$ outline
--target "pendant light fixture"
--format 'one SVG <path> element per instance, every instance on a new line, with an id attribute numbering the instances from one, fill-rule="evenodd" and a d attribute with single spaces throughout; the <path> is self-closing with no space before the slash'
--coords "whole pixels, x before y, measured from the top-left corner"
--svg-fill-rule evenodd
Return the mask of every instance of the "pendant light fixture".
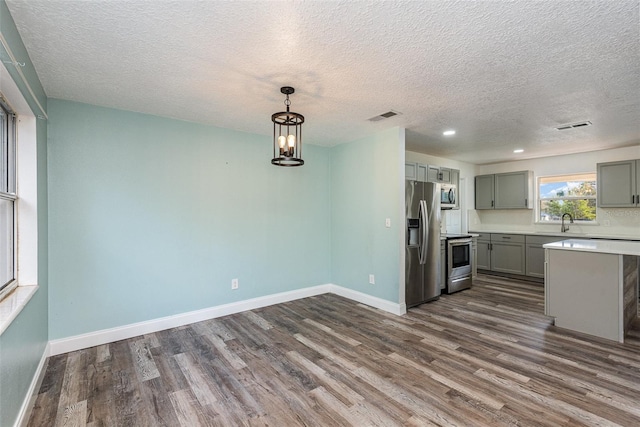
<path id="1" fill-rule="evenodd" d="M 301 153 L 302 149 L 302 125 L 304 122 L 304 116 L 300 114 L 290 111 L 290 103 L 289 96 L 296 91 L 293 87 L 286 86 L 281 88 L 281 93 L 285 94 L 286 98 L 284 102 L 286 108 L 286 112 L 280 112 L 272 114 L 273 130 L 273 158 L 270 163 L 279 166 L 291 167 L 294 166 L 300 166 L 304 164 Z"/>

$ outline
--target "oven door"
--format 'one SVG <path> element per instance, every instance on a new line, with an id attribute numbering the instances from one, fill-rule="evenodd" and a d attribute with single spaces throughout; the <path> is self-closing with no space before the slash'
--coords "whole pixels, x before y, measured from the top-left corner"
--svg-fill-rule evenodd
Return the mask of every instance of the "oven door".
<path id="1" fill-rule="evenodd" d="M 457 239 L 448 241 L 447 264 L 448 279 L 455 279 L 472 274 L 471 273 L 471 266 L 472 244 L 471 239 Z"/>

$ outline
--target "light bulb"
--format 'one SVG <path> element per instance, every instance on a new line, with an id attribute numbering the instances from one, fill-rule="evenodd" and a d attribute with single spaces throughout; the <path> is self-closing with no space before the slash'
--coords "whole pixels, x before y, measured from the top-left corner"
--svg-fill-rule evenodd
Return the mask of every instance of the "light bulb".
<path id="1" fill-rule="evenodd" d="M 280 148 L 284 148 L 286 141 L 286 137 L 282 135 L 278 137 L 278 143 Z"/>
<path id="2" fill-rule="evenodd" d="M 287 140 L 289 148 L 293 148 L 295 144 L 296 140 L 295 136 L 290 134 L 289 136 L 288 134 Z"/>

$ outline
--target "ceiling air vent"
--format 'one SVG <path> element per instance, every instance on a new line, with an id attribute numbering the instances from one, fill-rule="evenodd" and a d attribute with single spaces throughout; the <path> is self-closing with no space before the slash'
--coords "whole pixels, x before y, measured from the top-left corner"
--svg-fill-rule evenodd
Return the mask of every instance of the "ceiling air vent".
<path id="1" fill-rule="evenodd" d="M 401 113 L 399 113 L 392 110 L 391 110 L 387 112 L 373 117 L 367 120 L 373 122 L 374 122 L 389 118 L 397 115 Z"/>
<path id="2" fill-rule="evenodd" d="M 589 121 L 582 121 L 584 122 L 579 122 L 575 123 L 567 124 L 562 125 L 556 128 L 558 130 L 564 130 L 592 125 L 593 124 Z"/>

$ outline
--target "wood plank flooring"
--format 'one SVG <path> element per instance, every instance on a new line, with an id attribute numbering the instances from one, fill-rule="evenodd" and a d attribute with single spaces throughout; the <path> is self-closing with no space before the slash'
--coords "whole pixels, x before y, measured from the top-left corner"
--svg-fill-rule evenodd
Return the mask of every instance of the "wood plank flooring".
<path id="1" fill-rule="evenodd" d="M 640 426 L 640 332 L 634 328 L 623 345 L 555 328 L 543 313 L 543 287 L 537 284 L 481 275 L 473 288 L 415 308 L 399 317 L 329 294 L 286 303 L 51 357 L 28 426 L 485 426 Z"/>

